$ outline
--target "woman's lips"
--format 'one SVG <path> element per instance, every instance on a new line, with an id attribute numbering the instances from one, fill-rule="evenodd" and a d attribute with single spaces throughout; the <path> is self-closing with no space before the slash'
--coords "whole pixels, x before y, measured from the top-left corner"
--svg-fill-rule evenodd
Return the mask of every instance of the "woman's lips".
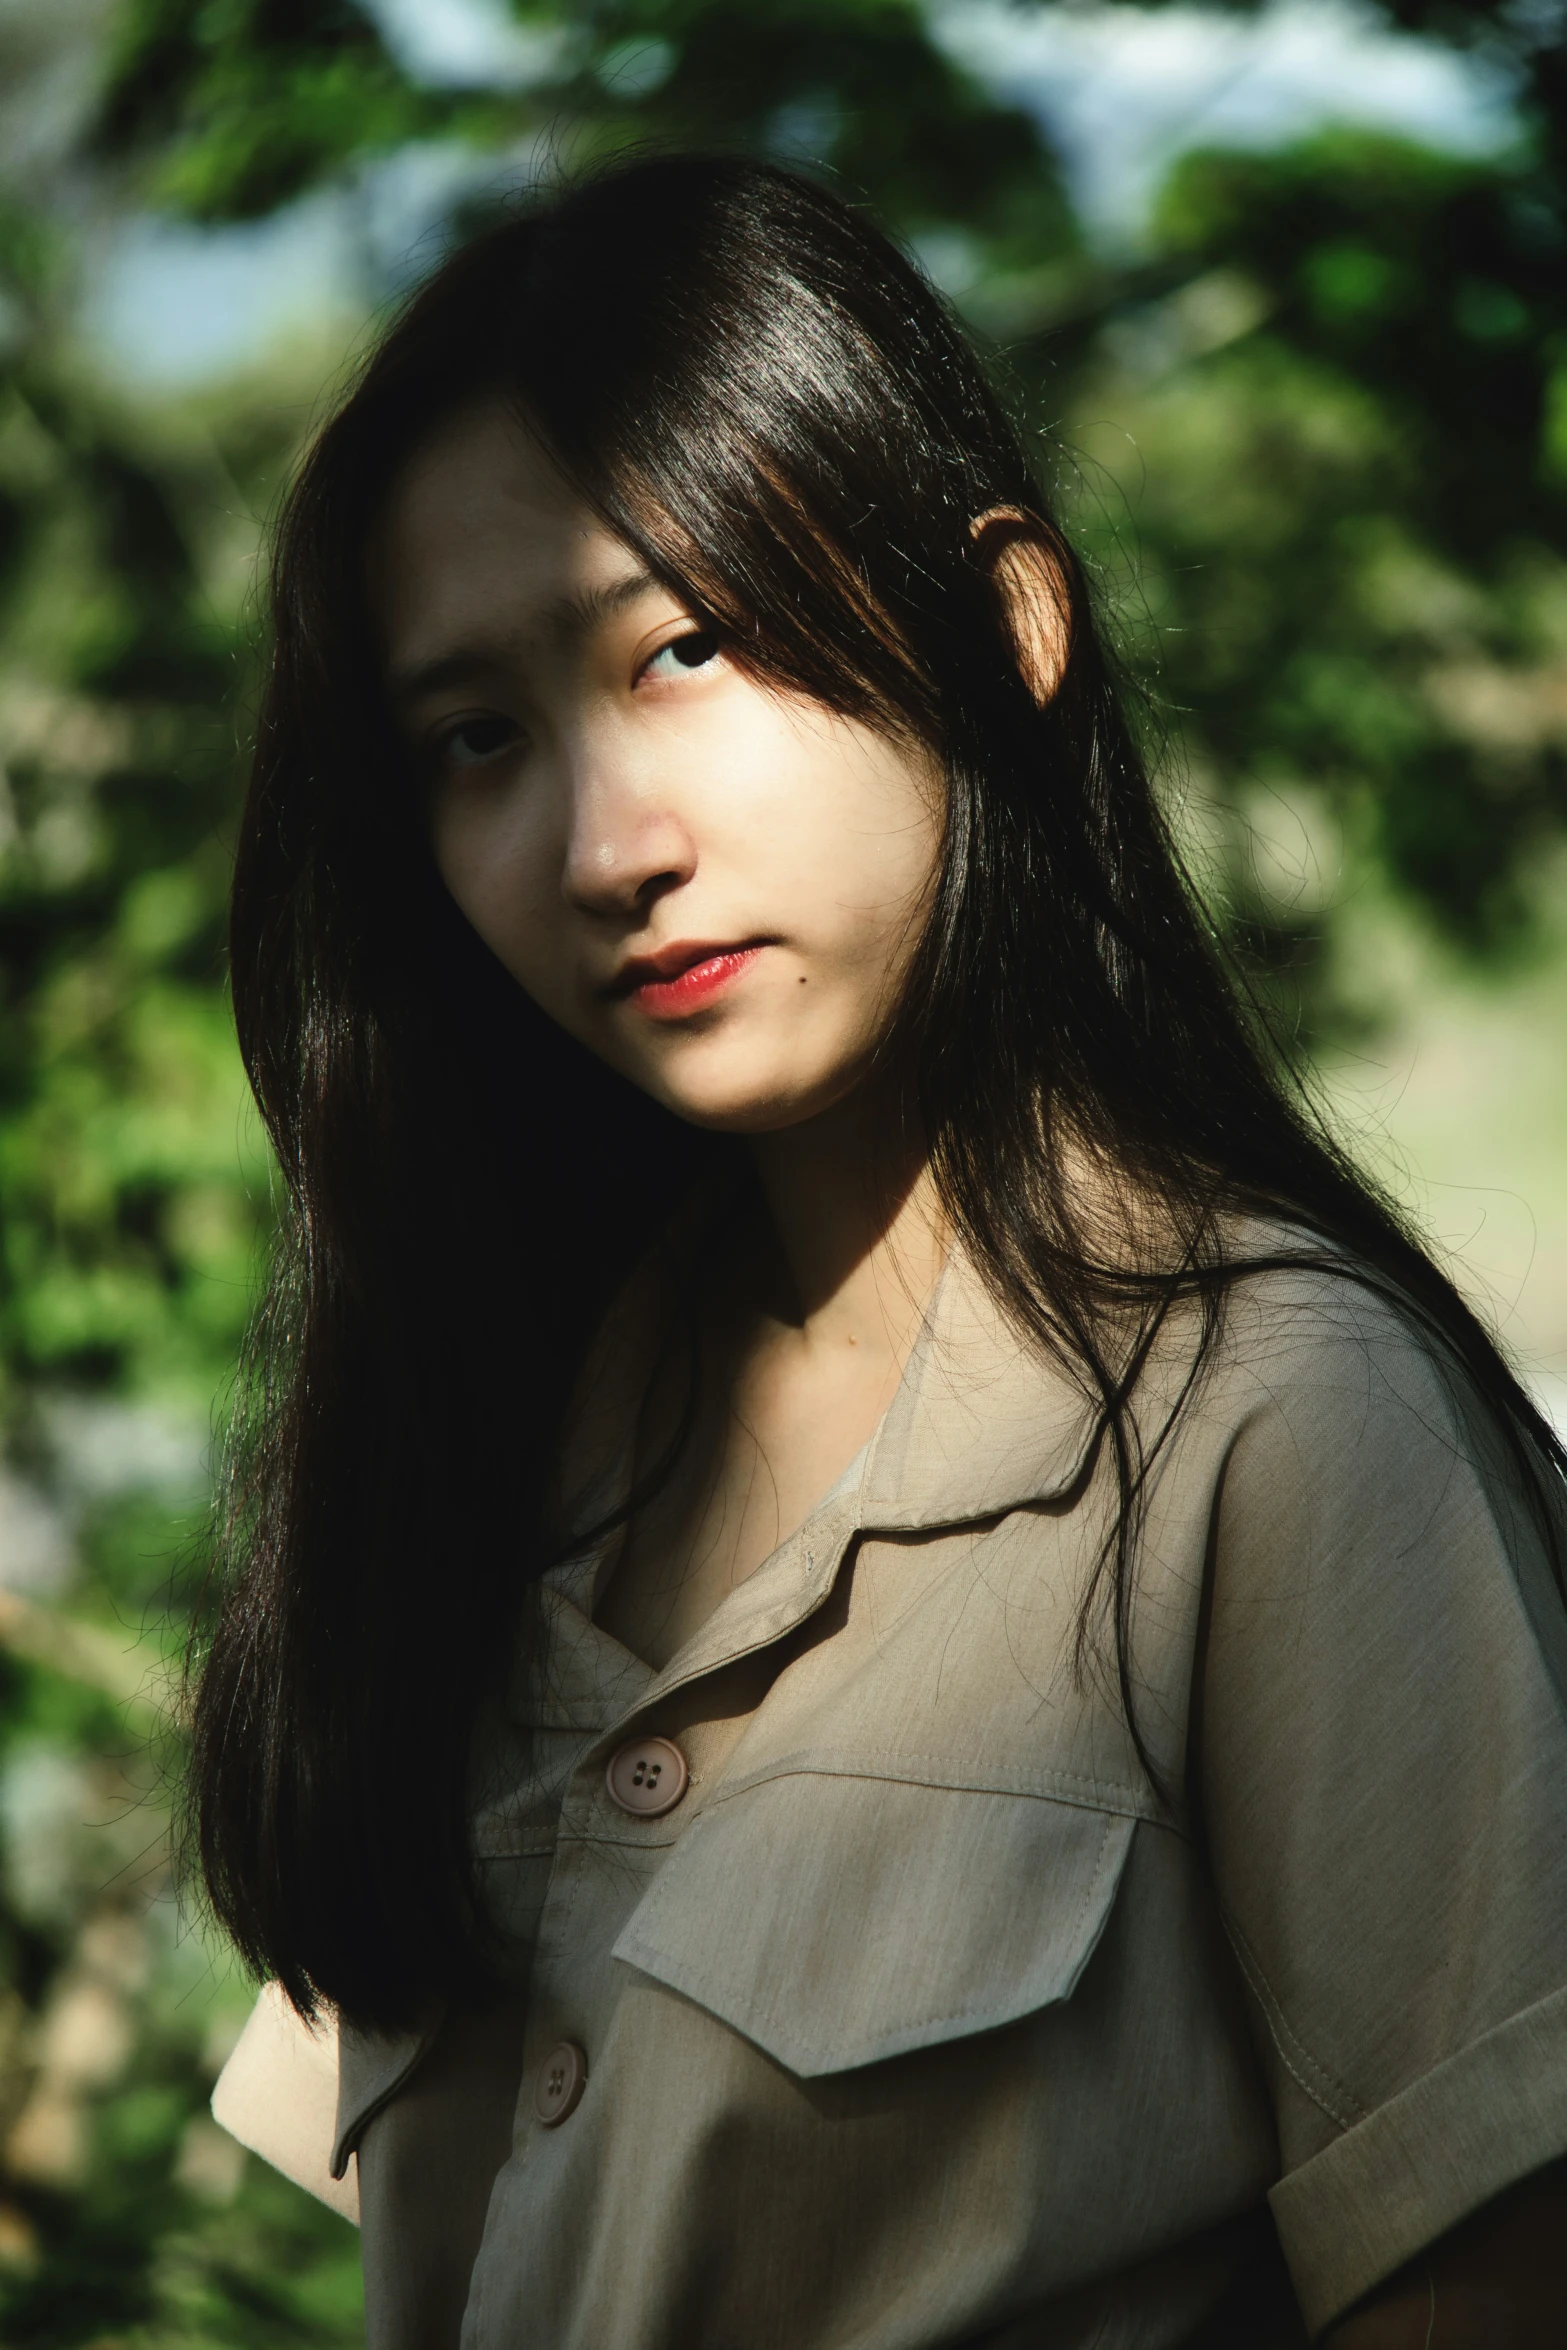
<path id="1" fill-rule="evenodd" d="M 633 965 L 630 987 L 624 990 L 627 1000 L 654 1019 L 676 1019 L 708 1006 L 760 953 L 760 945 L 710 950 L 682 969 L 665 976 L 650 968 L 645 978 L 639 978 Z"/>

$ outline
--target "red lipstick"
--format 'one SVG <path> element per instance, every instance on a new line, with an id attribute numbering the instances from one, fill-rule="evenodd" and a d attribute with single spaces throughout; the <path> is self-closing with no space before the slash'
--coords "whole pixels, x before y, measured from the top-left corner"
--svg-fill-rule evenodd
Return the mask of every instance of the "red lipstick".
<path id="1" fill-rule="evenodd" d="M 740 945 L 718 945 L 696 942 L 678 942 L 649 956 L 630 959 L 617 976 L 612 989 L 652 1017 L 669 1021 L 707 1007 L 757 957 L 763 942 Z"/>

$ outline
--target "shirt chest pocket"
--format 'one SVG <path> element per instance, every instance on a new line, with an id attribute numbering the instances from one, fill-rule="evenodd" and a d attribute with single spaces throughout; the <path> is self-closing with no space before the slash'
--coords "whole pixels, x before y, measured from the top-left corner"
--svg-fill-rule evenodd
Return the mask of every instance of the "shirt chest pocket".
<path id="1" fill-rule="evenodd" d="M 1070 1996 L 1110 1917 L 1136 1821 L 1118 1812 L 1048 1797 L 799 1770 L 763 1781 L 716 1802 L 689 1827 L 613 1948 L 616 1957 L 701 2005 L 801 2077 L 837 2073 L 1002 2025 Z"/>

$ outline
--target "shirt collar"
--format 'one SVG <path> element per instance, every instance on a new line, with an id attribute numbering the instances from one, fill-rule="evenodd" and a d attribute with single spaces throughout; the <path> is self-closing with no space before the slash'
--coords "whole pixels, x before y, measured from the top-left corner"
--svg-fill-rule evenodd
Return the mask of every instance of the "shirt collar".
<path id="1" fill-rule="evenodd" d="M 994 1300 L 966 1253 L 955 1247 L 944 1269 L 892 1403 L 869 1444 L 799 1527 L 717 1609 L 686 1646 L 657 1674 L 588 1622 L 609 1543 L 582 1550 L 548 1575 L 559 1642 L 570 1624 L 576 1637 L 557 1647 L 546 1714 L 552 1724 L 607 1728 L 720 1666 L 783 1637 L 824 1602 L 857 1535 L 953 1526 L 1066 1496 L 1078 1485 L 1093 1451 L 1099 1414 L 1066 1372 L 1023 1336 Z M 628 1441 L 592 1498 L 597 1507 L 622 1499 L 631 1472 Z"/>
<path id="2" fill-rule="evenodd" d="M 1099 1410 L 1064 1369 L 1021 1332 L 996 1301 L 965 1251 L 953 1248 L 896 1394 L 870 1448 L 858 1499 L 857 1522 L 860 1531 L 916 1529 L 991 1517 L 1012 1508 L 1061 1498 L 1075 1487 L 1087 1464 L 1099 1424 Z"/>

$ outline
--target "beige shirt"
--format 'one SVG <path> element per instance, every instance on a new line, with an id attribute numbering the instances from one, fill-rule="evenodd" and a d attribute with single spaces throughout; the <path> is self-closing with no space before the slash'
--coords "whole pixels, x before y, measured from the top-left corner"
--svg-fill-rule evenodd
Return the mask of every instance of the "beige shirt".
<path id="1" fill-rule="evenodd" d="M 1108 1519 L 1111 1474 L 1082 1402 L 1060 1371 L 1023 1350 L 961 1260 L 948 1269 L 893 1406 L 855 1469 L 656 1674 L 592 1623 L 609 1559 L 589 1553 L 550 1581 L 551 1659 L 530 1772 L 503 1762 L 476 1835 L 519 1957 L 516 1997 L 406 2044 L 343 2037 L 331 2171 L 348 2187 L 357 2148 L 371 2350 L 438 2350 L 481 2350 L 1162 2350 L 1162 2345 L 1297 2342 L 1315 2331 L 1470 2210 L 1567 2149 L 1567 1630 L 1536 1539 L 1469 1404 L 1392 1311 L 1324 1272 L 1261 1275 L 1234 1293 L 1219 1354 L 1152 1477 L 1134 1623 L 1139 1717 L 1169 1801 L 1138 1763 L 1105 1668 L 1073 1673 L 1076 1613 Z M 240 2049 L 216 2107 L 235 2132 L 323 2187 L 325 2133 L 302 2129 L 280 2060 Z M 679 1745 L 692 1777 L 673 1812 L 643 1820 L 610 1800 L 605 1767 L 628 1737 L 652 1732 Z M 535 2080 L 563 2041 L 586 2056 L 582 2100 L 556 2127 L 537 2118 Z M 1184 1368 L 1175 1334 L 1147 1379 L 1142 1414 L 1156 1428 Z"/>

